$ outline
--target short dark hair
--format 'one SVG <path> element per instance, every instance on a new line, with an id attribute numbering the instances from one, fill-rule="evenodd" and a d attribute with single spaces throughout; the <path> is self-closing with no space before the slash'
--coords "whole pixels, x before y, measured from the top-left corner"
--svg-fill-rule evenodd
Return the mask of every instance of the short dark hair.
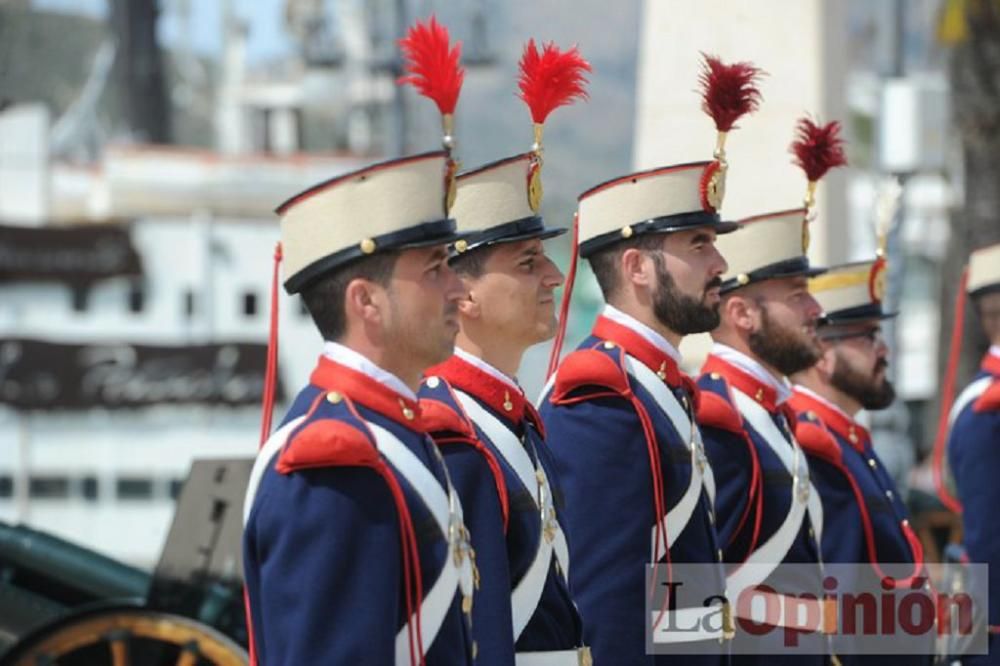
<path id="1" fill-rule="evenodd" d="M 489 245 L 482 246 L 459 254 L 450 259 L 449 264 L 453 271 L 461 277 L 465 277 L 475 279 L 481 277 L 485 271 L 485 267 L 486 263 L 498 245 L 494 243 Z"/>
<path id="2" fill-rule="evenodd" d="M 646 251 L 659 250 L 662 246 L 664 234 L 660 233 L 649 233 L 622 240 L 591 255 L 588 259 L 603 296 L 606 301 L 615 295 L 620 287 L 619 272 L 619 266 L 623 253 L 629 249 L 636 249 Z"/>
<path id="3" fill-rule="evenodd" d="M 337 341 L 346 333 L 346 321 L 345 298 L 347 285 L 354 279 L 365 279 L 386 287 L 391 279 L 400 251 L 388 251 L 362 258 L 325 274 L 300 292 L 303 302 L 324 340 Z"/>

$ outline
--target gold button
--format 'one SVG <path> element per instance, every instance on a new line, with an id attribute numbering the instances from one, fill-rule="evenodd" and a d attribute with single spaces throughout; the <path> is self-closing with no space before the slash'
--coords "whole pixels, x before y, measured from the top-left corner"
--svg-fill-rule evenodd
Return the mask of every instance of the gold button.
<path id="1" fill-rule="evenodd" d="M 361 251 L 365 254 L 372 254 L 376 249 L 376 244 L 374 240 L 370 238 L 365 238 L 360 243 L 360 247 Z"/>
<path id="2" fill-rule="evenodd" d="M 721 379 L 721 375 L 720 374 L 716 372 L 712 372 L 711 374 L 710 372 L 710 378 L 717 381 L 717 380 Z"/>
<path id="3" fill-rule="evenodd" d="M 812 411 L 811 410 L 806 412 L 806 416 L 807 420 L 813 421 L 817 420 L 816 414 Z"/>
<path id="4" fill-rule="evenodd" d="M 505 390 L 505 397 L 503 405 L 504 410 L 508 412 L 512 411 L 513 407 L 513 403 L 511 402 L 509 392 Z"/>
<path id="5" fill-rule="evenodd" d="M 891 501 L 892 500 L 894 495 L 892 491 L 893 490 L 886 490 L 885 493 L 886 497 Z"/>
<path id="6" fill-rule="evenodd" d="M 763 401 L 764 394 L 762 389 L 758 388 L 755 394 L 755 399 L 759 402 Z"/>
<path id="7" fill-rule="evenodd" d="M 604 348 L 609 350 L 615 348 L 615 343 L 610 341 L 605 341 L 603 344 Z"/>
<path id="8" fill-rule="evenodd" d="M 327 392 L 326 400 L 332 404 L 337 404 L 341 402 L 343 398 L 341 394 L 335 391 Z"/>
<path id="9" fill-rule="evenodd" d="M 456 252 L 461 253 L 465 252 L 468 248 L 468 244 L 466 240 L 460 239 L 455 242 L 454 245 Z"/>
<path id="10" fill-rule="evenodd" d="M 868 462 L 869 467 L 874 470 L 877 466 L 877 461 L 873 458 L 869 458 L 867 462 Z"/>
<path id="11" fill-rule="evenodd" d="M 633 228 L 627 225 L 621 229 L 621 236 L 626 239 L 632 237 L 633 233 Z"/>
<path id="12" fill-rule="evenodd" d="M 436 376 L 431 376 L 426 379 L 426 385 L 432 389 L 436 389 L 440 384 L 440 379 Z"/>
<path id="13" fill-rule="evenodd" d="M 471 595 L 464 595 L 462 601 L 462 611 L 467 615 L 471 613 L 473 605 L 473 600 Z"/>
<path id="14" fill-rule="evenodd" d="M 400 404 L 402 411 L 403 416 L 408 420 L 413 420 L 415 415 L 413 410 L 400 400 Z"/>
<path id="15" fill-rule="evenodd" d="M 858 441 L 858 437 L 854 428 L 852 426 L 849 431 L 849 440 L 853 443 L 857 443 Z"/>
<path id="16" fill-rule="evenodd" d="M 737 281 L 742 287 L 749 283 L 750 279 L 747 274 L 744 273 L 737 276 Z"/>

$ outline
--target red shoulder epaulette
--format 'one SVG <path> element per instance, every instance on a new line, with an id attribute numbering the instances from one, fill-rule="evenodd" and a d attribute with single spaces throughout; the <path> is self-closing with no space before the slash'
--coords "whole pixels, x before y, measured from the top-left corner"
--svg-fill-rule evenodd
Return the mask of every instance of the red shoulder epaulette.
<path id="1" fill-rule="evenodd" d="M 432 434 L 437 433 L 453 433 L 464 437 L 475 438 L 475 433 L 470 424 L 453 409 L 443 402 L 434 399 L 422 398 L 420 402 L 422 420 L 428 432 Z"/>
<path id="2" fill-rule="evenodd" d="M 842 451 L 833 436 L 823 427 L 814 423 L 799 420 L 795 428 L 795 438 L 805 452 L 836 464 L 842 461 Z"/>
<path id="3" fill-rule="evenodd" d="M 298 470 L 320 467 L 351 466 L 371 467 L 376 465 L 379 458 L 377 449 L 367 433 L 347 422 L 335 419 L 319 419 L 297 430 L 285 445 L 276 464 L 276 470 L 285 475 Z"/>
<path id="4" fill-rule="evenodd" d="M 979 397 L 974 404 L 973 408 L 976 413 L 994 411 L 1000 411 L 1000 379 L 995 379 L 992 383 Z"/>
<path id="5" fill-rule="evenodd" d="M 702 389 L 698 405 L 696 419 L 701 426 L 712 427 L 738 434 L 743 433 L 742 419 L 734 406 L 716 393 Z"/>
<path id="6" fill-rule="evenodd" d="M 555 384 L 551 398 L 553 402 L 563 402 L 568 394 L 577 389 L 586 386 L 594 386 L 608 389 L 620 395 L 627 395 L 631 393 L 627 374 L 621 363 L 616 363 L 609 355 L 594 349 L 577 350 L 567 356 L 559 367 Z"/>

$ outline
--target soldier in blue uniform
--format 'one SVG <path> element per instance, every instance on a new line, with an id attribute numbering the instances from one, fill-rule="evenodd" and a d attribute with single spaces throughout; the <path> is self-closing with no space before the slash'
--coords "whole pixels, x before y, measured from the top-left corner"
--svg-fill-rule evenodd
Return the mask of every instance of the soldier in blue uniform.
<path id="1" fill-rule="evenodd" d="M 807 289 L 807 278 L 824 272 L 810 265 L 807 256 L 809 207 L 761 215 L 740 221 L 741 230 L 720 240 L 719 247 L 730 263 L 722 284 L 721 324 L 712 334 L 714 344 L 698 382 L 702 392 L 699 414 L 707 455 L 715 473 L 717 525 L 728 573 L 727 586 L 738 624 L 733 657 L 734 664 L 826 664 L 828 642 L 819 632 L 820 627 L 799 620 L 791 609 L 795 607 L 774 577 L 782 574 L 780 564 L 803 565 L 792 591 L 822 595 L 819 541 L 822 523 L 822 506 L 810 479 L 806 457 L 793 435 L 795 419 L 787 400 L 792 396 L 785 376 L 812 366 L 820 355 L 815 325 L 822 310 Z M 755 616 L 740 603 L 743 593 L 765 583 L 778 591 L 770 596 L 768 617 Z M 769 630 L 750 636 L 750 622 Z M 813 623 L 821 616 L 820 608 L 812 608 Z M 818 177 L 809 177 L 811 193 Z"/>
<path id="2" fill-rule="evenodd" d="M 590 263 L 607 304 L 588 338 L 563 360 L 544 391 L 540 406 L 557 475 L 564 488 L 571 563 L 570 584 L 584 620 L 584 634 L 598 664 L 721 664 L 727 661 L 728 608 L 724 603 L 725 585 L 714 524 L 712 471 L 707 464 L 694 418 L 698 395 L 693 382 L 680 371 L 678 346 L 683 336 L 712 329 L 718 323 L 719 283 L 727 264 L 715 247 L 716 236 L 735 227 L 719 218 L 726 167 L 720 139 L 717 160 L 664 167 L 626 175 L 589 189 L 579 197 L 578 253 Z M 672 580 L 673 565 L 704 564 L 709 574 L 681 581 L 687 594 L 670 601 L 662 595 L 651 594 L 645 577 L 650 563 L 662 580 L 652 588 L 661 592 Z M 729 100 L 753 90 L 754 68 L 743 64 L 736 66 L 741 87 Z M 705 65 L 710 73 L 727 67 L 711 58 Z"/>
<path id="3" fill-rule="evenodd" d="M 469 624 L 475 580 L 472 552 L 459 501 L 437 447 L 432 442 L 415 393 L 424 369 L 451 356 L 457 329 L 457 305 L 462 285 L 447 264 L 447 245 L 458 238 L 446 204 L 455 166 L 444 150 L 385 162 L 318 184 L 280 205 L 286 291 L 300 294 L 325 341 L 318 364 L 278 428 L 265 442 L 251 476 L 245 504 L 244 563 L 253 662 L 268 666 L 319 664 L 472 664 L 475 649 Z M 439 26 L 432 22 L 429 31 L 440 36 Z"/>
<path id="4" fill-rule="evenodd" d="M 951 429 L 947 446 L 948 460 L 962 508 L 963 526 L 963 543 L 970 561 L 989 565 L 987 626 L 989 655 L 963 657 L 962 663 L 976 666 L 1000 663 L 1000 536 L 997 519 L 997 507 L 1000 502 L 1000 485 L 997 480 L 1000 469 L 1000 244 L 979 249 L 971 254 L 968 267 L 967 289 L 991 346 L 982 361 L 980 371 L 959 396 L 950 412 Z"/>
<path id="5" fill-rule="evenodd" d="M 526 348 L 553 337 L 556 327 L 554 292 L 564 277 L 545 252 L 542 241 L 564 233 L 565 229 L 547 227 L 540 216 L 541 192 L 540 184 L 541 146 L 537 142 L 532 151 L 495 162 L 459 175 L 456 203 L 452 211 L 460 232 L 469 232 L 456 246 L 451 265 L 464 283 L 465 295 L 459 304 L 460 327 L 454 356 L 429 370 L 420 393 L 424 413 L 428 415 L 463 506 L 479 569 L 489 575 L 479 589 L 473 612 L 473 625 L 481 663 L 566 666 L 590 663 L 590 654 L 583 644 L 581 619 L 568 591 L 569 553 L 560 521 L 561 496 L 546 445 L 541 420 L 515 379 Z M 590 68 L 574 49 L 564 53 L 549 45 L 549 56 L 575 63 L 574 76 Z M 536 46 L 530 41 L 522 61 L 522 77 L 531 76 Z M 552 86 L 541 80 L 537 86 L 544 91 Z M 544 116 L 533 115 L 539 130 Z"/>
<path id="6" fill-rule="evenodd" d="M 875 453 L 868 430 L 855 420 L 858 411 L 888 408 L 896 395 L 887 375 L 888 349 L 883 339 L 880 321 L 895 315 L 883 312 L 881 304 L 886 262 L 881 259 L 841 265 L 810 281 L 809 289 L 824 311 L 818 331 L 824 352 L 816 365 L 792 376 L 795 383 L 790 403 L 798 418 L 794 434 L 807 454 L 813 483 L 821 496 L 824 520 L 821 548 L 824 563 L 867 563 L 871 568 L 855 572 L 846 568 L 838 575 L 840 594 L 860 592 L 863 586 L 876 591 L 889 579 L 895 589 L 909 594 L 913 588 L 931 591 L 920 542 L 909 524 L 907 511 L 891 477 Z M 914 636 L 898 628 L 884 639 L 896 654 L 863 654 L 862 618 L 855 617 L 855 630 L 845 631 L 843 616 L 835 644 L 842 664 L 930 664 L 933 658 L 936 629 L 933 616 L 926 618 L 926 632 Z M 922 646 L 922 654 L 913 647 Z"/>

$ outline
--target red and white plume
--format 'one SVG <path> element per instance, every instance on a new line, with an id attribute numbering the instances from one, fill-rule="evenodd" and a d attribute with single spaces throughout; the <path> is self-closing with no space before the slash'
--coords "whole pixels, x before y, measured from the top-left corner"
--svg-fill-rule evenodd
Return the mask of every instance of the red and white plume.
<path id="1" fill-rule="evenodd" d="M 442 115 L 446 147 L 451 147 L 452 119 L 464 79 L 464 68 L 460 66 L 461 43 L 457 42 L 452 46 L 448 30 L 432 17 L 425 23 L 417 21 L 398 42 L 404 56 L 404 74 L 396 82 L 401 85 L 411 85 L 422 95 L 434 101 Z"/>
<path id="2" fill-rule="evenodd" d="M 704 60 L 699 78 L 702 88 L 702 109 L 714 120 L 717 130 L 724 133 L 730 131 L 741 117 L 757 110 L 762 99 L 757 85 L 764 72 L 749 62 L 740 62 L 728 65 L 716 57 L 703 54 Z"/>
<path id="3" fill-rule="evenodd" d="M 584 74 L 592 71 L 591 65 L 582 57 L 576 45 L 563 52 L 552 42 L 545 44 L 540 51 L 532 38 L 525 46 L 519 65 L 519 96 L 528 106 L 535 129 L 537 145 L 541 143 L 541 128 L 550 113 L 557 108 L 588 97 L 586 88 L 588 81 Z"/>
<path id="4" fill-rule="evenodd" d="M 847 161 L 843 146 L 844 142 L 840 135 L 841 127 L 839 122 L 833 121 L 824 125 L 818 125 L 809 118 L 805 117 L 798 120 L 795 130 L 795 137 L 790 147 L 790 151 L 794 156 L 793 163 L 800 167 L 805 173 L 809 182 L 817 182 L 832 168 L 846 165 Z"/>

